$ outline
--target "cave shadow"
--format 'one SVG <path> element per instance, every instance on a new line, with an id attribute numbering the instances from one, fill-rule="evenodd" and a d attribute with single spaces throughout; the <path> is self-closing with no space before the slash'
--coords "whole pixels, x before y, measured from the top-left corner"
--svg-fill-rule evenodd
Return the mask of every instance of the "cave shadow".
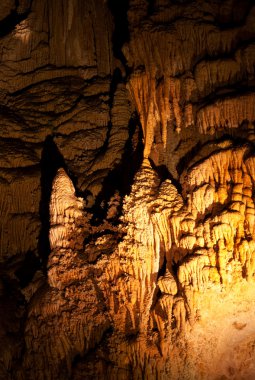
<path id="1" fill-rule="evenodd" d="M 106 217 L 107 213 L 107 205 L 111 197 L 118 191 L 121 198 L 121 203 L 118 209 L 118 215 L 120 215 L 122 207 L 122 203 L 124 196 L 130 193 L 134 178 L 136 173 L 142 164 L 143 155 L 142 129 L 138 114 L 134 113 L 129 122 L 128 128 L 129 134 L 120 163 L 113 169 L 109 172 L 108 176 L 104 179 L 101 190 L 97 197 L 94 205 L 91 210 L 93 214 L 92 223 L 96 225 L 101 224 Z M 133 149 L 133 138 L 136 132 L 138 135 L 138 139 L 136 149 Z M 118 223 L 118 216 L 115 221 L 111 220 L 112 224 Z"/>
<path id="2" fill-rule="evenodd" d="M 18 266 L 15 272 L 15 275 L 19 281 L 20 286 L 21 288 L 25 288 L 32 280 L 36 272 L 36 271 L 40 269 L 40 262 L 38 258 L 35 254 L 34 252 L 29 250 L 25 255 L 24 259 Z"/>
<path id="3" fill-rule="evenodd" d="M 112 36 L 113 52 L 116 58 L 120 59 L 120 60 L 127 70 L 127 61 L 122 51 L 122 46 L 130 40 L 129 30 L 128 23 L 128 18 L 127 14 L 129 7 L 129 0 L 108 0 L 108 6 L 113 16 L 114 20 L 114 25 L 115 27 Z"/>
<path id="4" fill-rule="evenodd" d="M 244 137 L 240 134 L 247 132 L 244 126 L 242 126 L 237 130 L 231 130 L 230 128 L 226 128 L 216 134 L 214 139 L 210 138 L 203 142 L 199 141 L 185 153 L 185 154 L 179 161 L 176 166 L 176 168 L 179 178 L 187 168 L 190 169 L 202 162 L 218 151 L 226 150 L 230 149 L 228 147 L 224 148 L 216 146 L 219 144 L 229 140 L 233 145 L 234 149 L 235 148 L 245 145 L 250 145 L 250 152 L 254 151 L 254 144 L 247 139 L 247 137 Z M 208 151 L 203 153 L 203 154 L 199 159 L 198 154 L 207 147 Z M 191 164 L 192 160 L 197 157 L 197 159 Z"/>
<path id="5" fill-rule="evenodd" d="M 168 170 L 167 166 L 163 164 L 161 165 L 156 165 L 153 161 L 153 160 L 149 158 L 149 161 L 153 170 L 155 170 L 160 180 L 160 184 L 161 184 L 167 179 L 169 179 L 176 188 L 179 194 L 181 195 L 182 193 L 182 188 L 181 184 L 178 180 L 174 178 L 170 171 Z"/>
<path id="6" fill-rule="evenodd" d="M 41 198 L 39 208 L 39 212 L 41 223 L 41 230 L 39 235 L 38 246 L 38 251 L 42 266 L 45 272 L 50 251 L 49 233 L 50 227 L 50 200 L 52 188 L 52 184 L 57 172 L 59 168 L 64 168 L 67 172 L 67 168 L 64 159 L 62 155 L 59 151 L 54 141 L 54 137 L 50 135 L 46 137 L 42 151 L 40 164 L 41 170 L 41 178 L 40 182 L 41 186 Z"/>
<path id="7" fill-rule="evenodd" d="M 27 18 L 31 12 L 31 0 L 29 5 L 25 11 L 21 13 L 18 10 L 18 5 L 19 5 L 17 0 L 15 0 L 15 9 L 12 9 L 8 15 L 3 19 L 0 22 L 0 38 L 2 38 L 6 36 L 15 30 L 16 26 L 26 19 L 28 19 Z"/>

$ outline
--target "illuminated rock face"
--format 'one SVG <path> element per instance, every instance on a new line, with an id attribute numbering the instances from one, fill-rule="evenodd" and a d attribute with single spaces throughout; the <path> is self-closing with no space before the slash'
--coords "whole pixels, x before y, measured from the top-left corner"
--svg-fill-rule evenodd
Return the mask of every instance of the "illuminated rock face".
<path id="1" fill-rule="evenodd" d="M 145 146 L 144 155 L 152 159 L 156 165 L 165 165 L 176 179 L 183 169 L 182 161 L 195 149 L 209 139 L 228 134 L 240 137 L 248 137 L 248 123 L 254 123 L 254 95 L 253 88 L 255 49 L 254 43 L 255 31 L 254 27 L 255 11 L 253 4 L 247 1 L 241 5 L 233 0 L 219 2 L 187 1 L 130 1 L 129 17 L 130 31 L 130 41 L 124 45 L 123 50 L 132 71 L 128 85 L 139 113 L 144 135 Z M 239 128 L 243 123 L 243 129 Z"/>
<path id="2" fill-rule="evenodd" d="M 0 378 L 12 380 L 98 379 L 250 380 L 255 378 L 255 211 L 254 199 L 255 177 L 254 131 L 255 115 L 254 79 L 255 41 L 255 8 L 251 1 L 200 1 L 132 0 L 125 2 L 96 0 L 7 1 L 0 5 L 0 52 L 0 109 L 2 125 L 0 163 L 1 188 L 0 250 Z"/>
<path id="3" fill-rule="evenodd" d="M 168 179 L 160 185 L 160 179 L 146 160 L 137 174 L 130 195 L 124 200 L 122 221 L 115 227 L 106 221 L 99 226 L 92 226 L 90 222 L 91 215 L 81 211 L 81 200 L 75 197 L 73 185 L 63 169 L 59 170 L 53 184 L 50 206 L 51 227 L 50 235 L 52 251 L 48 260 L 48 285 L 40 297 L 34 299 L 27 320 L 25 334 L 27 353 L 24 359 L 23 369 L 33 378 L 57 378 L 72 373 L 72 361 L 77 354 L 84 355 L 101 341 L 106 342 L 74 370 L 72 376 L 79 378 L 80 365 L 85 366 L 81 372 L 100 378 L 107 377 L 128 379 L 134 377 L 163 375 L 172 370 L 168 357 L 171 353 L 171 344 L 172 334 L 185 330 L 186 320 L 185 304 L 183 298 L 177 295 L 177 279 L 168 268 L 158 280 L 159 269 L 164 266 L 165 254 L 170 260 L 171 238 L 168 219 L 184 205 L 176 189 Z M 47 371 L 41 373 L 39 366 L 32 367 L 33 360 L 38 361 L 40 356 L 44 358 Z M 84 235 L 95 237 L 84 246 Z M 176 315 L 176 327 L 172 328 L 172 317 Z M 107 367 L 105 354 L 112 364 Z M 151 354 L 156 362 L 151 364 Z M 162 296 L 158 295 L 162 288 Z M 40 349 L 35 349 L 39 343 Z"/>
<path id="4" fill-rule="evenodd" d="M 236 147 L 230 145 L 217 148 L 217 152 L 188 168 L 182 179 L 185 197 L 180 195 L 171 181 L 167 179 L 162 181 L 146 159 L 135 177 L 130 195 L 124 198 L 122 221 L 115 227 L 106 221 L 99 226 L 92 226 L 91 215 L 81 210 L 82 201 L 74 196 L 74 187 L 64 170 L 60 169 L 53 183 L 50 207 L 51 215 L 50 235 L 52 251 L 48 261 L 48 287 L 31 305 L 25 336 L 27 349 L 24 365 L 33 378 L 51 378 L 64 377 L 65 372 L 75 378 L 82 378 L 86 372 L 88 377 L 126 379 L 135 378 L 216 379 L 222 376 L 248 379 L 255 375 L 253 366 L 255 333 L 254 322 L 254 302 L 255 246 L 252 219 L 249 214 L 254 207 L 248 192 L 252 189 L 255 179 L 251 171 L 253 156 L 249 155 L 251 146 Z M 44 358 L 47 369 L 42 375 L 41 370 L 32 366 L 32 360 L 39 361 L 38 354 Z M 71 363 L 77 354 L 84 356 L 73 370 Z M 84 235 L 94 237 L 83 246 Z M 225 168 L 221 178 L 221 167 Z"/>

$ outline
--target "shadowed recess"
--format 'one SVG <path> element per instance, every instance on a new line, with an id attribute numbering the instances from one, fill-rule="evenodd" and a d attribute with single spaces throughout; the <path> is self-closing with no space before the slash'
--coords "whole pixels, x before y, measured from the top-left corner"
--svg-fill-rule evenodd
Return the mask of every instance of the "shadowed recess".
<path id="1" fill-rule="evenodd" d="M 62 167 L 66 170 L 66 165 L 63 157 L 59 151 L 56 145 L 52 136 L 47 136 L 46 140 L 45 140 L 42 152 L 40 164 L 41 166 L 41 195 L 40 208 L 41 230 L 39 238 L 38 248 L 41 259 L 44 267 L 46 266 L 48 257 L 50 252 L 49 234 L 50 222 L 49 206 L 52 187 L 52 183 L 56 175 L 58 169 Z"/>
<path id="2" fill-rule="evenodd" d="M 16 9 L 15 10 L 11 10 L 10 14 L 6 16 L 3 20 L 0 21 L 0 38 L 3 37 L 7 36 L 9 34 L 14 30 L 15 30 L 15 27 L 28 17 L 28 16 L 30 12 L 30 8 L 26 9 L 25 12 L 19 13 L 21 12 L 18 12 L 19 1 L 15 0 Z M 31 3 L 30 6 L 31 8 Z"/>

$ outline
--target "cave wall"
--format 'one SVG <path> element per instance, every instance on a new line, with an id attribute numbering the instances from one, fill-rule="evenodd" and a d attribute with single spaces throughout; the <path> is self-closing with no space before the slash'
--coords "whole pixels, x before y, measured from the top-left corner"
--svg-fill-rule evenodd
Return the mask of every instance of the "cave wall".
<path id="1" fill-rule="evenodd" d="M 0 201 L 0 305 L 0 379 L 181 379 L 250 379 L 254 377 L 255 342 L 254 311 L 255 238 L 254 191 L 255 178 L 254 133 L 255 111 L 254 79 L 255 61 L 255 7 L 252 1 L 219 0 L 209 1 L 132 0 L 120 2 L 113 0 L 44 0 L 4 1 L 0 6 L 0 112 L 1 118 Z"/>
<path id="2" fill-rule="evenodd" d="M 128 126 L 131 115 L 131 109 L 127 91 L 122 81 L 117 81 L 119 64 L 113 57 L 111 40 L 113 29 L 112 14 L 103 2 L 56 1 L 56 2 L 26 1 L 13 8 L 9 3 L 9 14 L 5 15 L 8 9 L 6 4 L 3 8 L 2 25 L 0 77 L 1 85 L 1 120 L 2 124 L 1 143 L 1 199 L 3 211 L 1 221 L 1 260 L 37 249 L 38 233 L 40 226 L 39 214 L 44 219 L 49 200 L 52 181 L 58 167 L 65 165 L 71 173 L 80 191 L 91 195 L 90 204 L 101 189 L 102 180 L 115 165 L 120 162 L 124 147 L 129 136 Z"/>

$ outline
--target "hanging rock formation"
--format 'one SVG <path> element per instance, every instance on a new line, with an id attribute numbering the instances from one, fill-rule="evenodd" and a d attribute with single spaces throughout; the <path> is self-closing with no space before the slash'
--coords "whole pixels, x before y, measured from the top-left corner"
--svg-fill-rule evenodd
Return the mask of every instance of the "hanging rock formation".
<path id="1" fill-rule="evenodd" d="M 119 2 L 115 0 L 88 0 L 18 1 L 4 0 L 0 5 L 0 112 L 2 125 L 0 139 L 0 275 L 0 379 L 9 380 L 153 379 L 194 380 L 252 380 L 255 376 L 255 151 L 254 147 L 255 99 L 254 85 L 255 49 L 255 7 L 252 1 L 134 0 Z"/>

